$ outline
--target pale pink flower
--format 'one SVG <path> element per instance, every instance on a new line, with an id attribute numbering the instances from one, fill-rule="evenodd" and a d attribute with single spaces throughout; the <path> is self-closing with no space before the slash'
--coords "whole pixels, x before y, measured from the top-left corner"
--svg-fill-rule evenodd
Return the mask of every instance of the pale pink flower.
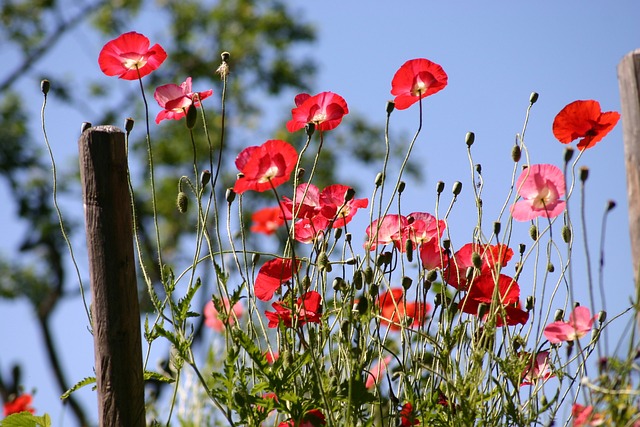
<path id="1" fill-rule="evenodd" d="M 365 386 L 368 389 L 374 387 L 378 382 L 382 374 L 386 371 L 387 365 L 391 362 L 392 358 L 391 356 L 386 356 L 382 361 L 378 361 L 371 369 L 368 373 L 364 373 L 367 375 Z"/>
<path id="2" fill-rule="evenodd" d="M 226 325 L 233 325 L 236 319 L 241 317 L 244 310 L 240 302 L 237 302 L 231 310 L 229 299 L 223 297 L 223 306 L 226 313 L 219 313 L 214 306 L 213 301 L 209 301 L 204 308 L 205 325 L 216 331 L 221 332 L 225 329 Z"/>
<path id="3" fill-rule="evenodd" d="M 559 216 L 564 210 L 567 202 L 559 199 L 565 195 L 565 179 L 561 170 L 555 166 L 550 164 L 534 164 L 523 170 L 517 181 L 516 186 L 519 195 L 522 199 L 513 204 L 511 208 L 511 213 L 514 219 L 518 221 L 528 221 L 540 216 L 546 218 L 553 218 Z"/>
<path id="4" fill-rule="evenodd" d="M 556 321 L 548 325 L 544 330 L 544 334 L 550 343 L 557 344 L 564 341 L 571 341 L 582 338 L 584 336 L 591 330 L 598 315 L 592 317 L 590 311 L 587 307 L 577 306 L 570 315 L 568 322 L 560 321 Z"/>
<path id="5" fill-rule="evenodd" d="M 525 353 L 525 357 L 527 357 L 527 364 L 523 372 L 521 385 L 533 385 L 540 381 L 545 381 L 549 378 L 554 376 L 550 369 L 549 362 L 549 351 L 542 351 L 535 354 L 535 358 L 529 353 Z"/>

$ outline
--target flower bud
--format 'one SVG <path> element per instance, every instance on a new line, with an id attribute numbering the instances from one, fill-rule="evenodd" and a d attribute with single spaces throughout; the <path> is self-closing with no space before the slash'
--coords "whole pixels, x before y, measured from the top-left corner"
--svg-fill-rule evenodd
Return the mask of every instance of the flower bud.
<path id="1" fill-rule="evenodd" d="M 188 107 L 186 114 L 186 125 L 187 129 L 193 129 L 195 126 L 197 118 L 197 109 L 192 105 Z"/>
<path id="2" fill-rule="evenodd" d="M 398 193 L 401 194 L 404 192 L 406 185 L 407 184 L 403 181 L 400 181 L 398 185 Z"/>
<path id="3" fill-rule="evenodd" d="M 547 270 L 549 273 L 553 273 L 555 271 L 555 267 L 554 267 L 553 263 L 549 262 L 547 265 Z"/>
<path id="4" fill-rule="evenodd" d="M 210 181 L 211 177 L 211 173 L 209 170 L 205 170 L 201 172 L 200 181 L 202 187 L 205 187 Z"/>
<path id="5" fill-rule="evenodd" d="M 374 182 L 376 186 L 377 187 L 381 186 L 384 180 L 384 174 L 381 172 L 376 175 Z"/>
<path id="6" fill-rule="evenodd" d="M 186 193 L 181 191 L 182 192 L 179 192 L 177 197 L 176 204 L 179 212 L 183 214 L 187 212 L 189 201 L 188 197 Z"/>
<path id="7" fill-rule="evenodd" d="M 93 126 L 92 125 L 90 122 L 83 122 L 81 126 L 81 133 L 82 133 Z"/>
<path id="8" fill-rule="evenodd" d="M 494 234 L 498 235 L 500 233 L 501 229 L 501 222 L 499 221 L 494 221 L 493 226 L 493 230 Z"/>
<path id="9" fill-rule="evenodd" d="M 556 321 L 562 321 L 564 316 L 564 310 L 560 309 L 555 310 L 554 319 Z"/>
<path id="10" fill-rule="evenodd" d="M 432 270 L 431 270 L 427 273 L 426 278 L 429 282 L 435 282 L 437 279 L 437 271 L 438 270 L 434 269 Z"/>
<path id="11" fill-rule="evenodd" d="M 529 234 L 532 240 L 536 241 L 538 238 L 538 230 L 536 226 L 535 225 L 531 225 L 531 226 L 529 229 Z"/>
<path id="12" fill-rule="evenodd" d="M 345 280 L 340 277 L 337 277 L 333 279 L 332 285 L 332 289 L 335 291 L 341 291 L 344 287 L 345 282 L 343 281 Z"/>
<path id="13" fill-rule="evenodd" d="M 221 60 L 224 62 L 228 61 L 229 57 L 230 57 L 230 53 L 226 51 L 225 51 L 221 53 Z"/>
<path id="14" fill-rule="evenodd" d="M 335 240 L 339 240 L 342 236 L 343 230 L 342 228 L 338 228 L 334 229 L 334 238 Z"/>
<path id="15" fill-rule="evenodd" d="M 431 287 L 432 283 L 432 282 L 426 279 L 423 282 L 423 290 L 425 293 L 429 291 Z"/>
<path id="16" fill-rule="evenodd" d="M 519 145 L 514 145 L 512 149 L 511 155 L 514 162 L 519 162 L 521 158 L 521 149 Z"/>
<path id="17" fill-rule="evenodd" d="M 129 117 L 125 119 L 125 130 L 128 135 L 132 130 L 134 126 L 134 119 L 130 117 Z"/>
<path id="18" fill-rule="evenodd" d="M 231 204 L 235 200 L 236 194 L 233 188 L 228 188 L 226 191 L 225 198 L 228 204 Z"/>
<path id="19" fill-rule="evenodd" d="M 607 315 L 606 311 L 603 310 L 598 313 L 598 322 L 601 324 L 605 322 L 607 317 Z"/>
<path id="20" fill-rule="evenodd" d="M 571 241 L 572 237 L 572 232 L 570 227 L 566 225 L 564 225 L 561 230 L 561 234 L 564 242 L 567 243 L 568 243 Z"/>
<path id="21" fill-rule="evenodd" d="M 389 115 L 394 111 L 395 107 L 395 103 L 392 101 L 388 101 L 386 105 L 386 109 L 387 115 Z"/>
<path id="22" fill-rule="evenodd" d="M 364 278 L 363 277 L 364 275 L 361 270 L 357 270 L 354 272 L 353 281 L 353 285 L 355 289 L 360 290 L 362 289 L 363 285 Z"/>
<path id="23" fill-rule="evenodd" d="M 41 81 L 41 92 L 46 96 L 48 93 L 50 89 L 50 81 L 46 79 L 45 79 Z"/>
<path id="24" fill-rule="evenodd" d="M 406 276 L 405 275 L 402 279 L 402 287 L 406 290 L 410 289 L 411 285 L 412 285 L 412 280 L 410 277 Z"/>
<path id="25" fill-rule="evenodd" d="M 373 280 L 373 269 L 369 266 L 364 269 L 363 274 L 364 279 L 367 284 L 371 284 Z"/>
<path id="26" fill-rule="evenodd" d="M 311 122 L 305 125 L 305 131 L 307 135 L 307 136 L 311 137 L 314 134 L 315 130 L 315 124 Z"/>
<path id="27" fill-rule="evenodd" d="M 352 200 L 354 198 L 355 194 L 355 190 L 352 188 L 348 188 L 345 193 L 344 198 L 344 202 L 345 204 Z"/>
<path id="28" fill-rule="evenodd" d="M 486 303 L 480 303 L 477 308 L 477 317 L 481 319 L 488 313 L 489 307 Z"/>
<path id="29" fill-rule="evenodd" d="M 459 195 L 462 189 L 462 183 L 458 181 L 455 181 L 452 188 L 452 193 L 457 196 L 458 195 Z"/>
<path id="30" fill-rule="evenodd" d="M 449 239 L 445 239 L 442 241 L 442 245 L 445 250 L 450 250 L 451 246 L 451 241 Z"/>
<path id="31" fill-rule="evenodd" d="M 482 167 L 480 163 L 479 163 L 475 165 L 475 169 L 478 174 L 481 175 L 482 173 Z"/>
<path id="32" fill-rule="evenodd" d="M 258 264 L 260 259 L 260 253 L 257 253 L 257 252 L 252 255 L 252 263 L 254 266 Z"/>
<path id="33" fill-rule="evenodd" d="M 474 273 L 474 267 L 468 267 L 465 272 L 465 278 L 467 281 L 471 281 L 473 279 Z"/>
<path id="34" fill-rule="evenodd" d="M 531 311 L 535 306 L 535 297 L 530 295 L 531 296 L 527 296 L 525 304 L 525 307 L 526 311 Z"/>
<path id="35" fill-rule="evenodd" d="M 442 181 L 438 181 L 437 184 L 436 188 L 437 194 L 441 194 L 444 190 L 445 186 L 445 183 Z"/>
<path id="36" fill-rule="evenodd" d="M 361 315 L 366 313 L 368 308 L 368 299 L 364 297 L 359 299 L 357 303 L 356 308 L 359 314 L 361 314 Z"/>
<path id="37" fill-rule="evenodd" d="M 301 287 L 304 293 L 305 292 L 311 287 L 311 280 L 309 276 L 307 275 L 306 275 L 302 278 L 301 283 Z"/>
<path id="38" fill-rule="evenodd" d="M 589 172 L 589 168 L 585 166 L 582 166 L 579 171 L 579 175 L 580 181 L 584 183 L 588 178 Z"/>
<path id="39" fill-rule="evenodd" d="M 482 267 L 482 260 L 480 256 L 477 252 L 473 252 L 471 257 L 473 266 L 478 269 L 481 269 Z"/>
<path id="40" fill-rule="evenodd" d="M 565 163 L 568 163 L 572 158 L 574 154 L 574 150 L 573 147 L 567 147 L 565 150 L 564 155 L 564 159 Z"/>
<path id="41" fill-rule="evenodd" d="M 345 236 L 345 242 L 350 243 L 352 239 L 352 234 L 350 233 L 346 233 Z"/>
<path id="42" fill-rule="evenodd" d="M 345 264 L 348 265 L 355 265 L 356 263 L 356 259 L 352 257 L 345 260 Z"/>
<path id="43" fill-rule="evenodd" d="M 465 138 L 465 142 L 468 147 L 471 147 L 473 144 L 475 140 L 475 134 L 472 132 L 467 132 Z"/>
<path id="44" fill-rule="evenodd" d="M 608 212 L 615 208 L 616 206 L 616 202 L 613 200 L 609 200 L 607 203 L 606 211 Z"/>
<path id="45" fill-rule="evenodd" d="M 332 268 L 328 257 L 326 253 L 327 252 L 321 252 L 318 257 L 317 263 L 320 270 L 323 270 L 327 272 L 331 272 Z"/>
<path id="46" fill-rule="evenodd" d="M 520 243 L 519 246 L 519 253 L 521 256 L 525 253 L 526 249 L 526 245 L 522 243 Z"/>
<path id="47" fill-rule="evenodd" d="M 405 243 L 406 255 L 408 261 L 411 262 L 413 261 L 413 253 L 414 249 L 413 246 L 413 242 L 409 239 L 407 239 Z"/>
<path id="48" fill-rule="evenodd" d="M 537 102 L 539 95 L 537 92 L 532 92 L 529 100 L 531 105 L 535 104 Z"/>

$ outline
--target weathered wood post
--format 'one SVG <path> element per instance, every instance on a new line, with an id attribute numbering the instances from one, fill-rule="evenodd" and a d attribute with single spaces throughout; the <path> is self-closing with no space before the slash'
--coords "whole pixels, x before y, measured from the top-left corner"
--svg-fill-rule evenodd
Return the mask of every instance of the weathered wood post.
<path id="1" fill-rule="evenodd" d="M 124 133 L 114 126 L 99 126 L 86 129 L 79 138 L 79 154 L 87 239 L 92 297 L 92 326 L 93 330 L 98 399 L 99 423 L 100 427 L 141 427 L 145 426 L 144 393 L 139 306 L 138 302 L 133 244 L 132 215 L 130 205 Z"/>

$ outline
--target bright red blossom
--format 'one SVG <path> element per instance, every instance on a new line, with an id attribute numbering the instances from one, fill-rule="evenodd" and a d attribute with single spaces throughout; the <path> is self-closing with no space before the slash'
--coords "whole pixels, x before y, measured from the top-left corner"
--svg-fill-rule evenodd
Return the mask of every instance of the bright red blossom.
<path id="1" fill-rule="evenodd" d="M 244 311 L 241 303 L 237 302 L 231 309 L 229 300 L 227 298 L 223 298 L 222 303 L 223 303 L 224 313 L 219 313 L 214 304 L 213 301 L 209 301 L 205 306 L 203 312 L 205 319 L 205 326 L 206 326 L 218 332 L 222 332 L 225 329 L 226 325 L 233 325 L 236 319 L 241 317 Z"/>
<path id="2" fill-rule="evenodd" d="M 276 312 L 265 311 L 265 315 L 269 321 L 268 328 L 277 328 L 281 321 L 283 325 L 290 328 L 295 327 L 301 327 L 308 323 L 320 323 L 322 314 L 322 297 L 317 291 L 309 291 L 298 298 L 293 308 L 290 308 L 291 301 L 281 301 L 273 303 L 272 306 Z"/>
<path id="3" fill-rule="evenodd" d="M 278 290 L 283 283 L 289 281 L 299 268 L 300 262 L 298 259 L 295 263 L 289 258 L 276 258 L 263 264 L 259 271 L 255 282 L 254 289 L 255 297 L 263 301 L 267 301 L 271 299 L 276 290 Z"/>
<path id="4" fill-rule="evenodd" d="M 4 417 L 14 414 L 25 412 L 35 413 L 35 409 L 31 405 L 33 399 L 30 394 L 23 394 L 16 397 L 11 401 L 4 403 Z"/>
<path id="5" fill-rule="evenodd" d="M 445 281 L 450 285 L 461 290 L 466 290 L 471 283 L 467 283 L 466 275 L 468 267 L 473 267 L 473 254 L 477 253 L 481 260 L 481 264 L 480 273 L 490 276 L 496 271 L 496 266 L 499 264 L 501 268 L 506 266 L 508 262 L 513 256 L 513 250 L 504 244 L 491 245 L 475 243 L 468 243 L 463 246 L 450 258 L 448 266 L 443 276 Z"/>
<path id="6" fill-rule="evenodd" d="M 586 407 L 577 403 L 572 406 L 573 427 L 592 426 L 599 426 L 604 425 L 604 418 L 602 414 L 598 413 L 594 413 L 594 408 L 590 405 Z"/>
<path id="7" fill-rule="evenodd" d="M 105 44 L 99 55 L 98 62 L 103 73 L 109 76 L 117 76 L 122 79 L 129 80 L 135 80 L 149 74 L 160 66 L 168 56 L 159 43 L 149 48 L 150 43 L 148 38 L 143 35 L 136 32 L 130 32 L 121 35 Z"/>
<path id="8" fill-rule="evenodd" d="M 192 92 L 192 80 L 190 76 L 181 85 L 169 84 L 157 87 L 154 93 L 154 97 L 163 110 L 159 112 L 155 120 L 157 124 L 166 119 L 171 119 L 178 120 L 185 116 L 190 107 L 200 107 L 200 101 L 212 95 L 213 91 L 210 89 L 203 92 Z"/>
<path id="9" fill-rule="evenodd" d="M 411 318 L 412 322 L 409 326 L 417 327 L 423 324 L 426 320 L 431 307 L 428 303 L 416 302 L 406 302 L 403 288 L 392 288 L 381 295 L 379 299 L 380 309 L 380 317 L 381 323 L 387 324 L 390 330 L 401 330 L 401 324 L 406 318 Z"/>
<path id="10" fill-rule="evenodd" d="M 317 408 L 312 410 L 308 411 L 298 423 L 291 419 L 286 421 L 279 424 L 278 427 L 320 427 L 326 425 L 325 416 Z"/>
<path id="11" fill-rule="evenodd" d="M 553 132 L 556 138 L 562 143 L 567 144 L 579 138 L 581 138 L 577 145 L 578 150 L 582 150 L 593 147 L 609 133 L 616 125 L 620 118 L 620 114 L 614 111 L 606 112 L 602 112 L 600 105 L 596 100 L 577 100 L 565 106 L 556 116 L 553 123 Z"/>
<path id="12" fill-rule="evenodd" d="M 252 221 L 253 223 L 250 229 L 252 232 L 261 233 L 268 235 L 274 234 L 276 230 L 284 224 L 284 221 L 280 207 L 276 206 L 277 207 L 269 207 L 258 210 L 252 214 Z"/>
<path id="13" fill-rule="evenodd" d="M 401 427 L 409 427 L 415 425 L 419 425 L 420 423 L 414 411 L 413 405 L 409 401 L 402 406 L 400 411 Z"/>
<path id="14" fill-rule="evenodd" d="M 550 164 L 535 164 L 523 170 L 517 181 L 516 186 L 518 193 L 522 199 L 518 201 L 511 206 L 511 213 L 514 219 L 518 221 L 528 221 L 540 216 L 544 218 L 554 218 L 560 215 L 565 209 L 567 203 L 563 200 L 559 200 L 565 193 L 565 179 L 561 170 L 555 166 Z"/>
<path id="15" fill-rule="evenodd" d="M 297 107 L 291 110 L 292 114 L 292 119 L 286 125 L 288 131 L 293 132 L 302 129 L 309 123 L 313 123 L 316 129 L 322 131 L 332 130 L 340 124 L 343 116 L 349 113 L 348 107 L 346 102 L 341 96 L 331 92 L 323 92 L 313 96 L 305 93 L 297 95 L 295 101 Z"/>
<path id="16" fill-rule="evenodd" d="M 298 155 L 294 147 L 284 141 L 278 140 L 270 140 L 261 145 L 249 147 L 243 150 L 237 157 L 235 162 L 238 169 L 241 173 L 235 184 L 233 189 L 236 193 L 240 194 L 248 190 L 263 192 L 278 186 L 289 180 L 291 173 L 295 167 Z"/>
<path id="17" fill-rule="evenodd" d="M 391 94 L 395 96 L 394 102 L 396 109 L 402 110 L 407 108 L 420 100 L 441 90 L 447 85 L 448 77 L 441 66 L 426 59 L 421 58 L 406 61 L 395 74 L 391 84 L 392 85 Z"/>

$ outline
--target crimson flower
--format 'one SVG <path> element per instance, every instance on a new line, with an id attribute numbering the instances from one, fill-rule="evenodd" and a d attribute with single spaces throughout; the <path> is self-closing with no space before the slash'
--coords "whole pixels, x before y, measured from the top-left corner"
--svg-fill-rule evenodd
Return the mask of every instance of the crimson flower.
<path id="1" fill-rule="evenodd" d="M 555 344 L 565 341 L 571 341 L 582 338 L 584 336 L 591 330 L 598 315 L 592 317 L 589 308 L 582 306 L 577 306 L 570 315 L 568 322 L 560 321 L 556 321 L 550 324 L 545 328 L 543 333 L 550 343 Z"/>
<path id="2" fill-rule="evenodd" d="M 535 354 L 535 358 L 531 353 L 523 353 L 519 356 L 526 359 L 527 364 L 522 374 L 522 379 L 521 386 L 530 385 L 536 385 L 540 380 L 544 382 L 555 375 L 551 372 L 549 364 L 549 351 L 542 351 Z"/>
<path id="3" fill-rule="evenodd" d="M 409 427 L 415 425 L 419 425 L 420 423 L 414 411 L 413 405 L 409 401 L 402 406 L 402 407 L 399 413 L 401 421 L 400 427 Z"/>
<path id="4" fill-rule="evenodd" d="M 252 232 L 270 235 L 274 233 L 278 228 L 284 224 L 284 221 L 280 207 L 276 206 L 277 207 L 267 207 L 259 210 L 253 213 L 251 218 L 253 223 L 250 229 Z"/>
<path id="5" fill-rule="evenodd" d="M 528 320 L 528 313 L 520 309 L 520 301 L 519 303 L 520 289 L 518 283 L 511 277 L 501 274 L 498 277 L 497 284 L 498 290 L 497 301 L 494 301 L 494 291 L 496 284 L 492 274 L 486 273 L 477 277 L 469 287 L 466 295 L 458 304 L 458 308 L 463 312 L 468 314 L 477 315 L 481 304 L 485 305 L 496 313 L 496 326 L 523 324 Z M 503 315 L 502 310 L 506 312 L 506 318 L 502 319 Z M 489 315 L 488 311 L 483 318 L 485 319 Z"/>
<path id="6" fill-rule="evenodd" d="M 21 394 L 23 395 L 16 396 L 13 400 L 9 401 L 4 404 L 4 417 L 14 414 L 25 412 L 35 413 L 35 409 L 31 405 L 33 399 L 30 394 Z"/>
<path id="7" fill-rule="evenodd" d="M 222 301 L 224 313 L 219 313 L 214 304 L 213 301 L 209 301 L 205 306 L 203 312 L 205 320 L 204 322 L 206 326 L 218 332 L 224 331 L 226 325 L 232 326 L 236 319 L 241 317 L 244 311 L 241 303 L 237 302 L 231 309 L 229 298 L 223 298 Z"/>
<path id="8" fill-rule="evenodd" d="M 300 262 L 298 259 L 294 264 L 290 258 L 276 258 L 263 264 L 259 271 L 255 282 L 254 289 L 255 297 L 263 301 L 267 301 L 271 299 L 276 290 L 278 290 L 283 283 L 289 281 L 299 268 Z"/>
<path id="9" fill-rule="evenodd" d="M 560 199 L 565 193 L 565 179 L 561 170 L 555 166 L 550 164 L 535 164 L 523 170 L 517 181 L 516 186 L 518 193 L 522 199 L 518 201 L 511 206 L 511 213 L 514 219 L 518 221 L 528 221 L 540 216 L 546 218 L 555 218 L 563 212 L 566 206 L 566 202 Z"/>
<path id="10" fill-rule="evenodd" d="M 322 314 L 322 297 L 317 291 L 309 291 L 298 298 L 293 308 L 289 307 L 290 301 L 284 302 L 285 301 L 274 302 L 272 305 L 276 312 L 265 311 L 265 315 L 269 321 L 268 327 L 275 328 L 282 322 L 287 327 L 291 328 L 295 325 L 301 327 L 308 323 L 320 323 Z"/>
<path id="11" fill-rule="evenodd" d="M 212 95 L 213 91 L 210 89 L 203 92 L 192 92 L 192 80 L 190 76 L 181 85 L 169 84 L 157 87 L 154 93 L 154 97 L 163 110 L 159 112 L 155 120 L 157 124 L 166 119 L 171 119 L 178 120 L 185 116 L 188 110 L 191 106 L 200 107 L 200 101 Z"/>
<path id="12" fill-rule="evenodd" d="M 340 124 L 343 116 L 349 113 L 348 107 L 346 102 L 341 96 L 331 92 L 322 92 L 314 96 L 304 93 L 300 94 L 295 97 L 296 108 L 291 110 L 292 118 L 286 125 L 288 131 L 293 132 L 302 129 L 309 123 L 313 123 L 316 129 L 322 131 L 332 130 Z"/>
<path id="13" fill-rule="evenodd" d="M 592 147 L 606 136 L 616 125 L 620 118 L 620 114 L 614 111 L 606 112 L 602 112 L 600 105 L 596 100 L 577 100 L 565 106 L 556 116 L 553 123 L 553 132 L 555 136 L 561 143 L 566 144 L 581 138 L 576 147 L 581 151 Z"/>
<path id="14" fill-rule="evenodd" d="M 573 418 L 573 427 L 592 426 L 597 426 L 604 425 L 604 418 L 602 414 L 598 413 L 594 413 L 594 409 L 592 405 L 586 406 L 581 405 L 576 403 L 577 404 L 573 404 L 571 413 Z"/>
<path id="15" fill-rule="evenodd" d="M 233 190 L 237 193 L 242 193 L 248 190 L 263 192 L 280 185 L 289 180 L 291 173 L 295 168 L 298 156 L 294 147 L 284 141 L 278 140 L 268 140 L 262 145 L 245 148 L 238 156 L 234 162 L 241 173 L 234 186 Z"/>
<path id="16" fill-rule="evenodd" d="M 370 371 L 366 374 L 367 376 L 365 383 L 365 388 L 369 389 L 375 386 L 378 382 L 382 374 L 386 371 L 387 367 L 392 360 L 392 356 L 386 356 L 383 360 L 377 361 L 379 362 L 372 366 Z"/>
<path id="17" fill-rule="evenodd" d="M 426 59 L 420 58 L 406 61 L 395 74 L 392 80 L 392 84 L 391 94 L 395 96 L 394 102 L 397 109 L 401 110 L 406 109 L 421 99 L 433 94 L 441 90 L 447 85 L 448 77 L 441 66 Z"/>
<path id="18" fill-rule="evenodd" d="M 434 239 L 430 241 L 424 243 L 420 246 L 419 253 L 423 268 L 427 270 L 432 270 L 436 268 L 443 268 L 449 264 L 449 254 L 440 246 L 438 241 Z"/>
<path id="19" fill-rule="evenodd" d="M 129 80 L 135 80 L 149 74 L 160 66 L 168 56 L 159 43 L 149 48 L 150 43 L 148 38 L 143 35 L 136 32 L 130 32 L 121 35 L 105 44 L 99 55 L 98 62 L 103 73 L 109 76 L 117 76 L 122 79 Z"/>
<path id="20" fill-rule="evenodd" d="M 498 264 L 502 267 L 506 266 L 508 262 L 513 256 L 513 250 L 504 244 L 493 245 L 474 243 L 468 243 L 461 247 L 450 259 L 446 271 L 443 275 L 445 280 L 449 285 L 462 290 L 466 290 L 470 285 L 467 280 L 466 275 L 467 269 L 473 266 L 473 258 L 475 252 L 480 258 L 481 262 L 480 273 L 490 277 L 495 270 Z"/>
<path id="21" fill-rule="evenodd" d="M 402 322 L 408 318 L 412 320 L 411 325 L 404 326 L 421 326 L 426 320 L 431 307 L 428 303 L 414 302 L 406 302 L 403 288 L 392 288 L 381 295 L 379 299 L 380 307 L 380 318 L 381 322 L 388 325 L 389 329 L 394 330 L 400 330 Z"/>
<path id="22" fill-rule="evenodd" d="M 321 214 L 326 218 L 333 221 L 332 228 L 342 228 L 351 221 L 357 210 L 368 206 L 368 198 L 358 199 L 352 198 L 345 202 L 345 196 L 352 188 L 345 185 L 338 184 L 334 184 L 327 187 L 320 193 L 319 197 L 321 209 Z"/>
<path id="23" fill-rule="evenodd" d="M 292 419 L 282 422 L 277 427 L 320 427 L 326 425 L 325 416 L 318 409 L 314 409 L 309 411 L 304 415 L 302 419 L 297 422 Z"/>

